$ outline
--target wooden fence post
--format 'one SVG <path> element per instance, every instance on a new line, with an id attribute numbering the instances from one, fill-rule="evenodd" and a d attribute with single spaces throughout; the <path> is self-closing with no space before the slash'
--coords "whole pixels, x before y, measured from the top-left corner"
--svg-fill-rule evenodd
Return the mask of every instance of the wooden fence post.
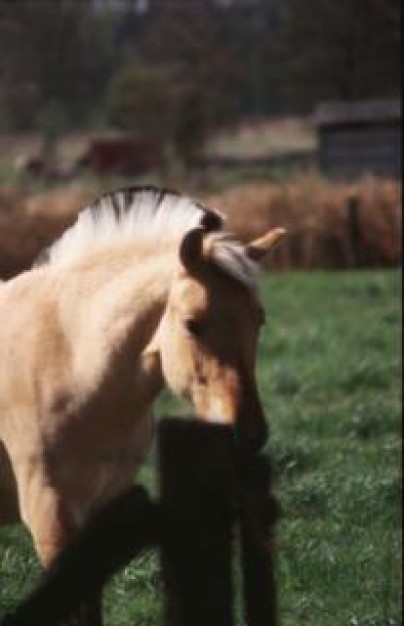
<path id="1" fill-rule="evenodd" d="M 231 531 L 234 518 L 235 495 L 234 482 L 234 435 L 231 427 L 188 420 L 169 418 L 160 423 L 158 440 L 161 487 L 161 506 L 163 518 L 163 532 L 161 552 L 165 594 L 165 626 L 233 626 L 233 602 L 231 564 Z"/>
<path id="2" fill-rule="evenodd" d="M 353 195 L 348 198 L 347 206 L 348 216 L 348 223 L 350 247 L 351 251 L 353 266 L 355 267 L 359 267 L 361 263 L 360 231 L 359 220 L 359 210 L 360 206 L 359 199 L 356 195 Z"/>

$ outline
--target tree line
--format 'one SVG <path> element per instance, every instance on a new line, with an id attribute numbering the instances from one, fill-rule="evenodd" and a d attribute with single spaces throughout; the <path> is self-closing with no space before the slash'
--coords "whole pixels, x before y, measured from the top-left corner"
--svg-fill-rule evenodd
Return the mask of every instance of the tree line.
<path id="1" fill-rule="evenodd" d="M 146 128 L 155 133 L 166 133 L 166 126 L 175 127 L 176 140 L 192 151 L 192 143 L 207 130 L 230 122 L 240 117 L 309 112 L 318 100 L 396 96 L 400 90 L 400 4 L 397 0 L 215 0 L 0 0 L 0 130 L 40 129 L 49 134 L 73 128 L 115 126 L 133 130 Z"/>

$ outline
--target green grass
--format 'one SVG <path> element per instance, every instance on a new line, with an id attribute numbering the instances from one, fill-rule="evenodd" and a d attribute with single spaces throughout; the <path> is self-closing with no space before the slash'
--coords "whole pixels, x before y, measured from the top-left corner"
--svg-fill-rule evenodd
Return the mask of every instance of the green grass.
<path id="1" fill-rule="evenodd" d="M 283 512 L 278 527 L 278 582 L 283 626 L 398 626 L 401 622 L 400 590 L 401 520 L 399 510 L 401 487 L 400 457 L 401 375 L 399 274 L 393 271 L 336 273 L 289 273 L 273 275 L 263 279 L 262 291 L 268 314 L 268 322 L 260 342 L 258 372 L 260 388 L 272 433 L 267 449 L 275 469 L 275 487 Z M 105 595 L 106 624 L 150 626 L 161 623 L 161 582 L 156 554 L 145 554 L 114 578 Z M 38 576 L 39 569 L 26 532 L 19 528 L 0 530 L 0 612 L 25 595 Z M 177 404 L 165 393 L 157 406 L 160 415 L 176 411 Z M 141 474 L 142 481 L 154 488 L 153 458 L 152 454 L 150 461 Z"/>

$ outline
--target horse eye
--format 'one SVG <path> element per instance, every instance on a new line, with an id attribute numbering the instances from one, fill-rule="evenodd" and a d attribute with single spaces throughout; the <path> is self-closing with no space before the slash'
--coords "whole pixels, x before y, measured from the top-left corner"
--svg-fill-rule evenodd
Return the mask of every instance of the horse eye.
<path id="1" fill-rule="evenodd" d="M 185 326 L 188 331 L 193 335 L 195 336 L 199 336 L 202 334 L 203 330 L 203 324 L 201 321 L 193 319 L 189 319 L 185 321 Z"/>

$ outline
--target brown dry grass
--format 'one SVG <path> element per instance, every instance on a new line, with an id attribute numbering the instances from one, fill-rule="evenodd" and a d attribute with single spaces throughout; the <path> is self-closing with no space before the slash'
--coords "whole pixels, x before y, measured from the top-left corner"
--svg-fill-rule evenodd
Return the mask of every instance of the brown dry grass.
<path id="1" fill-rule="evenodd" d="M 401 186 L 395 182 L 366 178 L 355 184 L 332 184 L 316 176 L 306 175 L 282 185 L 252 185 L 233 188 L 218 195 L 202 198 L 207 205 L 218 208 L 227 214 L 231 229 L 243 240 L 249 240 L 274 226 L 285 226 L 289 235 L 276 251 L 267 266 L 278 269 L 295 268 L 340 268 L 354 266 L 355 260 L 351 244 L 347 205 L 348 199 L 355 194 L 359 201 L 359 242 L 360 264 L 367 267 L 392 266 L 400 262 L 400 220 Z M 7 278 L 29 267 L 39 252 L 58 236 L 75 218 L 78 211 L 94 197 L 94 191 L 76 185 L 28 197 L 15 190 L 0 189 L 0 277 Z"/>
<path id="2" fill-rule="evenodd" d="M 52 242 L 69 225 L 73 222 L 79 210 L 88 203 L 94 194 L 83 187 L 73 186 L 27 197 L 17 190 L 0 189 L 0 278 L 7 278 L 29 267 L 41 250 Z"/>
<path id="3" fill-rule="evenodd" d="M 350 267 L 355 264 L 355 254 L 352 246 L 347 205 L 350 197 L 356 197 L 359 203 L 358 220 L 358 251 L 361 265 L 366 267 L 391 266 L 399 263 L 401 254 L 401 218 L 401 186 L 396 182 L 368 177 L 354 184 L 334 184 L 313 175 L 305 175 L 287 184 L 281 185 L 257 185 L 238 187 L 205 199 L 209 205 L 219 208 L 227 215 L 230 227 L 240 238 L 247 240 L 257 236 L 274 226 L 284 226 L 288 231 L 288 236 L 275 252 L 268 266 L 276 268 L 339 268 Z"/>

